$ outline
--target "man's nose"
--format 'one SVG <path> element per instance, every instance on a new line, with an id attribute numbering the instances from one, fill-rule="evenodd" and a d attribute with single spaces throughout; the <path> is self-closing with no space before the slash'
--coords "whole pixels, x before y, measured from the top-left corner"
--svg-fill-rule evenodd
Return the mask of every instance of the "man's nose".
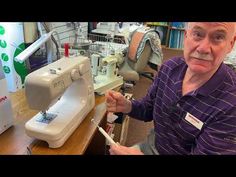
<path id="1" fill-rule="evenodd" d="M 199 42 L 199 47 L 198 45 L 197 50 L 199 53 L 208 54 L 211 52 L 211 44 L 208 38 L 206 38 L 204 39 Z"/>

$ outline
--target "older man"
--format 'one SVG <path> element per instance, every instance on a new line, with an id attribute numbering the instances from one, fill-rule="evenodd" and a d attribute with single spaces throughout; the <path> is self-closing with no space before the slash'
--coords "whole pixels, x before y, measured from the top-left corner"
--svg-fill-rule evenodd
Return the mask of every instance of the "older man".
<path id="1" fill-rule="evenodd" d="M 145 141 L 134 147 L 116 146 L 112 145 L 110 149 L 110 154 L 210 154 L 236 154 L 236 75 L 233 70 L 226 66 L 223 62 L 225 57 L 232 49 L 236 40 L 235 31 L 235 23 L 227 22 L 192 22 L 187 25 L 184 36 L 184 57 L 176 57 L 169 60 L 162 65 L 156 78 L 145 97 L 139 100 L 128 101 L 120 93 L 112 91 L 106 93 L 107 110 L 113 112 L 123 112 L 134 118 L 145 121 L 154 121 L 154 131 L 149 135 Z"/>

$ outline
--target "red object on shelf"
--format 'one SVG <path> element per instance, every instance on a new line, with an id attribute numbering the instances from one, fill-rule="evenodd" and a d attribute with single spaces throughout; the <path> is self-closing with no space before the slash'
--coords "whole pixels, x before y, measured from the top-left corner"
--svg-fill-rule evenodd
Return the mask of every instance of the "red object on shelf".
<path id="1" fill-rule="evenodd" d="M 69 43 L 65 43 L 64 46 L 65 52 L 64 53 L 65 57 L 69 57 Z"/>

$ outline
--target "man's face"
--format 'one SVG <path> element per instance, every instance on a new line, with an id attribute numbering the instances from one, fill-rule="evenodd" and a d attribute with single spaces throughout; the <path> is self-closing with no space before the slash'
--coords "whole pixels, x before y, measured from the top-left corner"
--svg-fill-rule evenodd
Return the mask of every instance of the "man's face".
<path id="1" fill-rule="evenodd" d="M 188 24 L 188 28 L 185 32 L 184 39 L 184 54 L 185 60 L 190 70 L 195 73 L 202 74 L 216 71 L 220 65 L 223 61 L 226 55 L 232 50 L 234 43 L 235 39 L 234 34 L 234 23 L 227 23 L 221 22 L 217 23 L 203 22 L 192 22 Z"/>

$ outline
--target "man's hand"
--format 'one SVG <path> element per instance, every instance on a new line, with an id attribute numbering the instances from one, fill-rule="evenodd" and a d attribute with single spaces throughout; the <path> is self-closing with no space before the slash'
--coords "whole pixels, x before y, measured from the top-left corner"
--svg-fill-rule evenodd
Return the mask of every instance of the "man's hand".
<path id="1" fill-rule="evenodd" d="M 108 113 L 109 112 L 116 112 L 129 113 L 131 110 L 132 106 L 131 101 L 127 100 L 121 93 L 110 90 L 111 91 L 107 91 L 105 95 L 106 99 L 106 104 Z"/>
<path id="2" fill-rule="evenodd" d="M 140 150 L 132 147 L 128 147 L 120 145 L 116 146 L 118 145 L 111 145 L 109 151 L 111 155 L 144 155 Z"/>

